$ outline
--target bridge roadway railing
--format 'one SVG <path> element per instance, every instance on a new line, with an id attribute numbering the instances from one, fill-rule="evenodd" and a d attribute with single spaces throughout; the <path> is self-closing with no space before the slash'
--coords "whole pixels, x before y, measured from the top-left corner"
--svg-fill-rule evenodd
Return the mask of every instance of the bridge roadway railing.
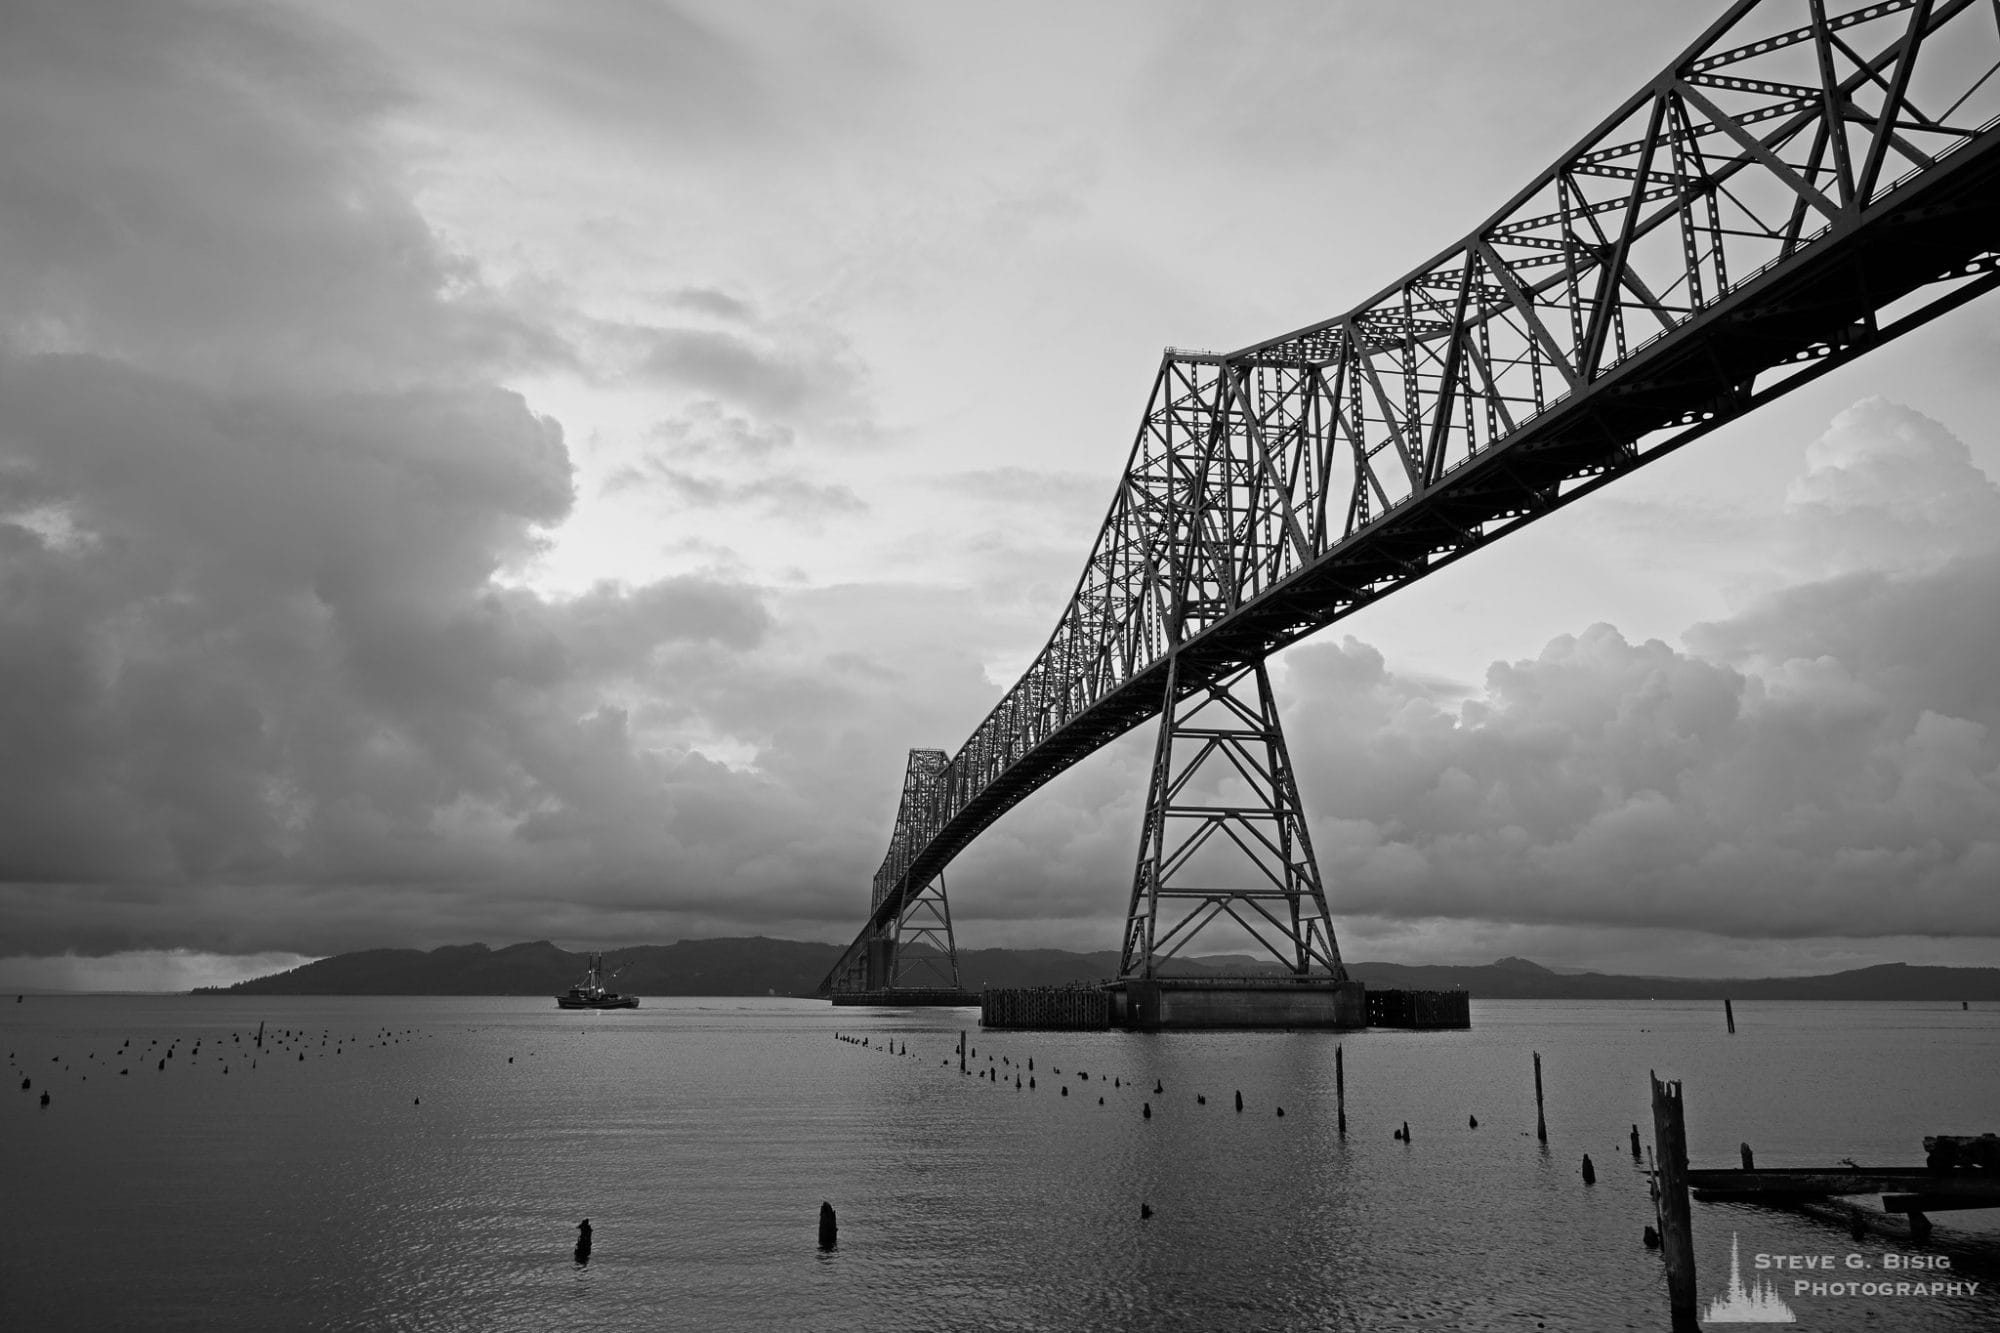
<path id="1" fill-rule="evenodd" d="M 1183 694 L 1288 644 L 2000 284 L 2000 0 L 1885 0 L 1842 8 L 1830 0 L 1740 0 L 1667 68 L 1462 241 L 1347 313 L 1226 354 L 1171 349 L 1163 356 L 1131 455 L 1073 595 L 1044 648 L 956 754 L 906 786 L 890 849 L 874 879 L 871 915 L 829 988 L 915 894 L 996 817 L 1056 774 L 1162 709 L 1168 654 L 1178 653 Z M 1717 491 L 1729 487 L 1728 460 L 1716 460 Z"/>

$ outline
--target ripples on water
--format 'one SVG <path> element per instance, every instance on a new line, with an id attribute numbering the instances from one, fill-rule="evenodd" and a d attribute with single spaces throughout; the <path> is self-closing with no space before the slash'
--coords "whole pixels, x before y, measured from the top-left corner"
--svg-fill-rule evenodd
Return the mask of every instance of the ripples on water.
<path id="1" fill-rule="evenodd" d="M 1924 1133 L 2000 1130 L 2000 1010 L 1917 1005 L 1741 1005 L 1734 1039 L 1710 1004 L 1476 1003 L 1470 1034 L 982 1034 L 971 1011 L 838 1011 L 816 1001 L 652 999 L 639 1011 L 566 1015 L 544 1000 L 48 997 L 0 1008 L 11 1071 L 0 1138 L 0 1324 L 10 1329 L 607 1329 L 782 1330 L 1653 1329 L 1666 1327 L 1662 1267 L 1639 1243 L 1652 1209 L 1626 1140 L 1633 1121 L 1651 1141 L 1646 1070 L 1684 1079 L 1694 1163 L 1734 1166 L 1739 1139 L 1754 1144 L 1759 1164 L 1916 1163 Z M 1990 1214 L 1948 1214 L 1925 1252 L 1949 1255 L 1959 1278 L 1985 1284 L 1974 1298 L 1793 1297 L 1801 1328 L 2000 1328 L 2000 1231 Z M 1696 1204 L 1701 1301 L 1721 1292 L 1733 1233 L 1745 1254 L 1909 1251 L 1766 1209 Z M 1531 1050 L 1544 1055 L 1550 1145 L 1535 1142 Z M 1332 1054 L 1345 1047 L 1350 1134 L 1335 1133 Z M 1003 1069 L 1002 1083 L 959 1075 L 953 1048 L 962 1025 L 981 1068 Z M 839 1209 L 838 1250 L 815 1248 L 820 1200 Z M 576 1222 L 589 1216 L 596 1238 L 588 1266 L 572 1262 Z M 1016 1091 L 1010 1077 L 1032 1057 L 1037 1089 Z M 1577 1178 L 1582 1153 L 1593 1154 L 1598 1185 Z"/>

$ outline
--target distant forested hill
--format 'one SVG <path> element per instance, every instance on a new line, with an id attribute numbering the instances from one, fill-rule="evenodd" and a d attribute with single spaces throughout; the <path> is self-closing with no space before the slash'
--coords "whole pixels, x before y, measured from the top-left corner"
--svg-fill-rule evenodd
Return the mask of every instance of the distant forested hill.
<path id="1" fill-rule="evenodd" d="M 588 962 L 586 953 L 572 953 L 544 941 L 493 949 L 484 944 L 448 946 L 427 952 L 411 949 L 377 949 L 339 955 L 227 987 L 196 993 L 316 995 L 556 995 L 582 979 Z M 807 994 L 815 989 L 843 952 L 836 946 L 755 937 L 692 941 L 604 950 L 605 973 L 612 989 L 640 995 L 720 995 Z"/>
<path id="2" fill-rule="evenodd" d="M 1436 989 L 1465 988 L 1479 998 L 1578 999 L 1899 1000 L 2000 1000 L 2000 968 L 1921 967 L 1895 963 L 1819 976 L 1783 978 L 1742 978 L 1720 979 L 1631 976 L 1597 973 L 1557 974 L 1526 960 L 1510 958 L 1486 966 L 1460 967 L 1359 963 L 1349 969 L 1354 976 L 1377 988 Z"/>
<path id="3" fill-rule="evenodd" d="M 2000 968 L 1951 968 L 1888 964 L 1822 976 L 1754 979 L 1702 979 L 1557 973 L 1524 959 L 1508 958 L 1483 966 L 1421 966 L 1381 963 L 1352 963 L 1350 973 L 1375 988 L 1462 989 L 1486 999 L 1771 999 L 2000 1001 Z M 265 977 L 197 993 L 295 995 L 555 995 L 582 978 L 588 959 L 544 941 L 494 949 L 479 943 L 430 950 L 380 949 L 338 955 Z M 612 988 L 640 995 L 811 995 L 843 952 L 841 946 L 754 937 L 700 940 L 604 951 Z M 967 988 L 1061 984 L 1110 978 L 1119 964 L 1115 952 L 989 949 L 960 951 L 960 978 Z M 1176 970 L 1191 974 L 1242 973 L 1248 959 L 1210 958 L 1177 964 Z"/>

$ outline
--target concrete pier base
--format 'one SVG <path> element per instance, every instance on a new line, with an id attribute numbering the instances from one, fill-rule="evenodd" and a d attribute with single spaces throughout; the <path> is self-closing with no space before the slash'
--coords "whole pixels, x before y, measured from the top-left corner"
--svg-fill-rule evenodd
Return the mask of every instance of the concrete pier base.
<path id="1" fill-rule="evenodd" d="M 1294 980 L 1282 978 L 1209 979 L 1157 978 L 1115 982 L 1106 988 L 1111 998 L 1113 1025 L 1143 1031 L 1225 1029 L 1359 1029 L 1368 1026 L 1364 984 L 1358 981 Z"/>

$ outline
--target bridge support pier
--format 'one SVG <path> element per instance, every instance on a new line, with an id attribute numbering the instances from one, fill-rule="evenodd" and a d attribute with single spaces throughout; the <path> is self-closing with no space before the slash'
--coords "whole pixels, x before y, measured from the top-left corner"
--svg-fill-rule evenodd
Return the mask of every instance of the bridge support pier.
<path id="1" fill-rule="evenodd" d="M 961 987 L 944 875 L 940 874 L 924 891 L 912 897 L 897 918 L 887 984 L 890 988 L 924 988 L 957 990 Z M 910 945 L 923 945 L 925 952 L 911 953 Z"/>
<path id="2" fill-rule="evenodd" d="M 858 988 L 871 991 L 879 990 L 887 987 L 894 972 L 896 956 L 896 942 L 893 934 L 881 934 L 868 941 L 864 955 L 862 973 L 856 980 Z"/>
<path id="3" fill-rule="evenodd" d="M 1363 986 L 1348 979 L 1339 951 L 1265 665 L 1258 660 L 1180 699 L 1178 659 L 1171 663 L 1126 927 L 1119 980 L 1112 986 L 1114 1022 L 1137 1028 L 1359 1028 L 1367 1024 Z M 1256 951 L 1239 976 L 1185 975 L 1172 961 L 1211 925 L 1229 931 L 1229 943 Z"/>
<path id="4" fill-rule="evenodd" d="M 942 874 L 929 886 L 909 900 L 891 923 L 874 931 L 849 953 L 830 979 L 829 996 L 835 1004 L 902 1007 L 977 1006 L 979 998 L 963 989 L 960 979 L 945 883 Z M 908 947 L 913 944 L 924 946 L 915 952 Z"/>
<path id="5" fill-rule="evenodd" d="M 938 778 L 947 760 L 942 750 L 913 748 L 909 753 L 890 857 L 875 877 L 870 924 L 829 975 L 822 988 L 836 1004 L 904 1006 L 975 1006 L 979 1000 L 962 989 L 945 881 L 941 870 L 926 886 L 891 904 L 890 888 L 914 847 L 920 846 L 933 834 Z"/>
<path id="6" fill-rule="evenodd" d="M 1359 1029 L 1367 1026 L 1367 1006 L 1363 982 L 1322 978 L 1299 981 L 1284 977 L 1219 979 L 1170 978 L 1122 981 L 1109 986 L 1113 1025 L 1143 1031 L 1206 1029 Z"/>

